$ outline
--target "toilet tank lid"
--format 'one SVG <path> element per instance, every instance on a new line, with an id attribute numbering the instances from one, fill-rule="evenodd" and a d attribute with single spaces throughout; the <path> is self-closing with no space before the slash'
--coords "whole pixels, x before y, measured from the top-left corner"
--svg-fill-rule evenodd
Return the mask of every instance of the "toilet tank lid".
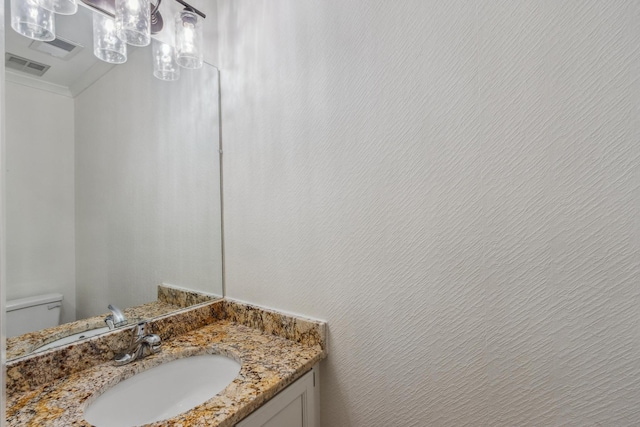
<path id="1" fill-rule="evenodd" d="M 30 297 L 22 298 L 11 300 L 6 300 L 6 311 L 11 311 L 34 306 L 39 305 L 62 301 L 64 295 L 57 293 L 38 295 Z"/>

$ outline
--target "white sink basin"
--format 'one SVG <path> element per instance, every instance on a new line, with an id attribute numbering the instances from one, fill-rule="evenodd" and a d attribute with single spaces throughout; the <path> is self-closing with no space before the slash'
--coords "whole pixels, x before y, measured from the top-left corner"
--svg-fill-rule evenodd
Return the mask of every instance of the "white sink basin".
<path id="1" fill-rule="evenodd" d="M 241 366 L 238 362 L 224 356 L 207 354 L 174 360 L 149 369 L 121 382 L 110 388 L 85 409 L 84 414 L 85 420 L 97 427 L 117 427 L 136 426 L 170 418 L 189 410 L 210 399 L 232 382 L 238 374 Z"/>
<path id="2" fill-rule="evenodd" d="M 85 331 L 71 335 L 65 337 L 49 343 L 37 348 L 32 352 L 39 352 L 47 350 L 56 347 L 67 344 L 87 338 L 95 336 L 109 331 L 109 327 L 102 327 L 94 329 Z"/>

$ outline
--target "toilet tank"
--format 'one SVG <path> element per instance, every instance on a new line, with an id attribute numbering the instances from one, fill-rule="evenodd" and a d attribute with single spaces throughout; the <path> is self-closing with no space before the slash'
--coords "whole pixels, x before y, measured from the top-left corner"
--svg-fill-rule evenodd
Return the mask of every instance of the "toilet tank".
<path id="1" fill-rule="evenodd" d="M 53 293 L 11 300 L 7 300 L 6 305 L 6 331 L 7 337 L 11 337 L 34 331 L 59 325 L 63 295 L 57 293 Z"/>

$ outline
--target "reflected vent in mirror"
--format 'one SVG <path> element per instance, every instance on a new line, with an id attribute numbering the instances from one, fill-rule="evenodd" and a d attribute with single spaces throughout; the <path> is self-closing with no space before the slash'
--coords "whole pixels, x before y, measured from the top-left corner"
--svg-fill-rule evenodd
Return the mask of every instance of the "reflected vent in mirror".
<path id="1" fill-rule="evenodd" d="M 40 52 L 49 54 L 59 59 L 66 60 L 70 59 L 83 49 L 83 46 L 75 42 L 58 37 L 51 41 L 33 41 L 29 46 L 30 48 Z"/>
<path id="2" fill-rule="evenodd" d="M 37 76 L 41 76 L 46 73 L 50 66 L 45 64 L 33 61 L 7 52 L 5 55 L 5 65 L 7 68 L 23 72 L 28 74 Z"/>

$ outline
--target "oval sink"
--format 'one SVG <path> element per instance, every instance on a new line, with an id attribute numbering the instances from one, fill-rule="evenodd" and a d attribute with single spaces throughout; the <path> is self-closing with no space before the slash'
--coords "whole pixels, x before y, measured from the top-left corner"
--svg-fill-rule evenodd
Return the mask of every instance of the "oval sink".
<path id="1" fill-rule="evenodd" d="M 137 426 L 167 419 L 189 410 L 210 399 L 232 382 L 239 373 L 241 365 L 236 361 L 224 356 L 207 354 L 174 360 L 149 369 L 121 382 L 110 388 L 84 410 L 84 419 L 96 427 L 114 427 Z"/>

